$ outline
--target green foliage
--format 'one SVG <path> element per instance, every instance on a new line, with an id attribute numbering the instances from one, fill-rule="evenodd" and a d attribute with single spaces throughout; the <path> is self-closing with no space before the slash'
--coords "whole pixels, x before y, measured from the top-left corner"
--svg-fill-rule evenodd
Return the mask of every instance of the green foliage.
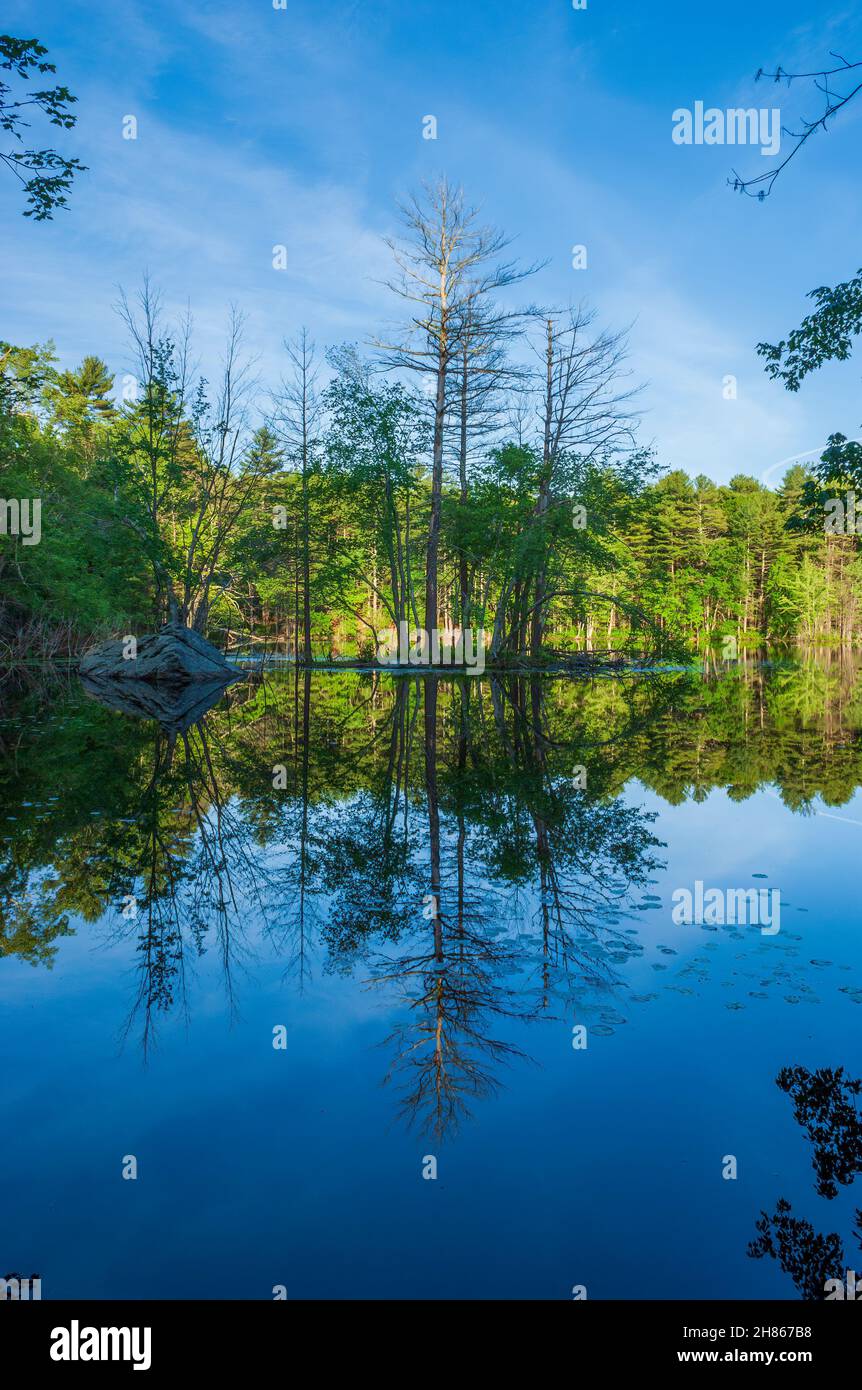
<path id="1" fill-rule="evenodd" d="M 25 148 L 23 132 L 30 127 L 24 115 L 25 110 L 41 112 L 49 124 L 65 130 L 73 129 L 77 119 L 70 109 L 77 99 L 64 85 L 33 89 L 22 86 L 20 96 L 14 93 L 10 82 L 0 78 L 0 130 L 11 136 L 15 143 L 0 152 L 0 160 L 21 183 L 28 205 L 23 215 L 38 221 L 51 220 L 56 209 L 67 208 L 67 195 L 76 173 L 85 171 L 86 167 L 76 158 L 63 157 L 57 150 Z M 25 84 L 33 77 L 56 72 L 55 64 L 44 61 L 47 49 L 35 39 L 20 39 L 0 34 L 0 72 L 8 72 Z"/>
<path id="2" fill-rule="evenodd" d="M 191 390 L 175 342 L 166 333 L 153 339 L 148 376 L 136 401 L 114 402 L 110 367 L 92 353 L 74 370 L 57 371 L 54 346 L 0 344 L 0 451 L 3 498 L 42 499 L 42 540 L 30 547 L 14 534 L 0 535 L 0 641 L 27 628 L 27 655 L 38 655 L 33 622 L 74 626 L 73 650 L 100 633 L 146 629 L 163 620 L 168 579 L 190 614 L 205 590 L 205 622 L 213 639 L 229 646 L 262 645 L 300 653 L 304 585 L 308 574 L 313 652 L 326 657 L 374 654 L 382 631 L 403 621 L 422 627 L 422 578 L 429 504 L 427 407 L 411 390 L 373 374 L 351 347 L 329 355 L 334 374 L 322 397 L 323 421 L 303 463 L 271 425 L 261 424 L 232 459 L 223 448 L 224 432 L 202 384 Z M 667 649 L 677 643 L 718 648 L 732 635 L 739 650 L 773 641 L 853 641 L 862 623 L 862 576 L 857 537 L 824 535 L 823 503 L 862 485 L 862 450 L 838 434 L 813 470 L 791 468 L 776 493 L 740 474 L 724 487 L 677 470 L 658 478 L 651 453 L 636 450 L 611 459 L 563 452 L 555 462 L 554 484 L 543 507 L 536 505 L 543 486 L 542 453 L 526 444 L 500 443 L 474 462 L 466 501 L 454 482 L 443 485 L 440 563 L 442 624 L 459 623 L 464 576 L 471 627 L 484 628 L 494 659 L 520 658 L 527 648 L 538 574 L 543 576 L 545 647 Z"/>
<path id="3" fill-rule="evenodd" d="M 125 499 L 112 474 L 111 455 L 115 414 L 107 394 L 112 382 L 102 361 L 89 356 L 76 372 L 55 373 L 53 345 L 21 349 L 0 344 L 0 493 L 4 499 L 25 499 L 41 508 L 40 540 L 30 545 L 22 535 L 0 533 L 0 639 L 16 658 L 38 658 L 43 637 L 48 648 L 50 628 L 65 630 L 63 650 L 76 651 L 96 634 L 127 630 L 143 620 L 149 605 L 146 577 L 139 546 L 132 544 L 119 519 Z"/>
<path id="4" fill-rule="evenodd" d="M 797 391 L 807 374 L 832 360 L 848 360 L 852 350 L 852 340 L 862 332 L 862 269 L 853 278 L 834 287 L 819 287 L 808 294 L 818 306 L 814 313 L 805 317 L 799 327 L 776 345 L 759 343 L 757 353 L 765 359 L 767 372 L 774 379 L 783 381 L 788 390 Z"/>

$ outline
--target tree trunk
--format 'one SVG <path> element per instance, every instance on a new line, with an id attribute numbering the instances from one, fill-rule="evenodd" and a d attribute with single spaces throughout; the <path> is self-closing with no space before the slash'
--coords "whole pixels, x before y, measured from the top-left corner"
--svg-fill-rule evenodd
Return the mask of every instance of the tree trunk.
<path id="1" fill-rule="evenodd" d="M 425 611 L 424 617 L 425 629 L 430 633 L 437 625 L 438 585 L 438 562 L 443 476 L 443 443 L 445 408 L 446 365 L 444 345 L 441 341 L 438 359 L 434 425 L 430 515 L 426 557 Z"/>

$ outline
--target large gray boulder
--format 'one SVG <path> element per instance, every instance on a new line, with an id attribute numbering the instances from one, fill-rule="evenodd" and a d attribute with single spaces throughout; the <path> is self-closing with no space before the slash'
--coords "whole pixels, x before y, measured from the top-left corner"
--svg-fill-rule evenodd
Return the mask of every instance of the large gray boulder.
<path id="1" fill-rule="evenodd" d="M 224 682 L 242 674 L 230 665 L 220 651 L 198 633 L 178 624 L 167 624 L 158 632 L 137 638 L 133 654 L 129 652 L 129 639 L 113 639 L 97 645 L 82 656 L 79 666 L 80 675 L 96 682 L 138 680 L 152 683 L 182 685 L 192 682 Z"/>

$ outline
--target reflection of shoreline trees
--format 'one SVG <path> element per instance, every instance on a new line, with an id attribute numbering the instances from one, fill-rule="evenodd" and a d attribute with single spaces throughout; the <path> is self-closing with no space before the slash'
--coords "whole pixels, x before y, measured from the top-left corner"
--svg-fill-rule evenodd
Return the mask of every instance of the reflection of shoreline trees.
<path id="1" fill-rule="evenodd" d="M 146 880 L 145 906 L 170 902 L 168 944 L 177 943 L 180 958 L 183 927 L 189 932 L 197 950 L 202 950 L 205 941 L 216 943 L 226 990 L 233 1009 L 233 965 L 238 953 L 237 934 L 247 905 L 260 906 L 265 869 L 251 844 L 249 830 L 237 807 L 222 797 L 212 761 L 204 720 L 182 737 L 184 779 L 188 790 L 188 820 L 195 833 L 194 849 L 183 878 L 190 891 L 181 898 L 172 889 L 166 897 L 154 897 Z M 148 1019 L 153 1002 L 162 1007 L 162 989 L 168 982 L 170 972 L 162 967 L 170 964 L 163 951 L 163 923 L 150 917 L 147 933 L 138 948 L 145 953 L 146 1005 Z"/>
<path id="2" fill-rule="evenodd" d="M 151 767 L 135 808 L 132 852 L 114 867 L 106 885 L 110 899 L 125 904 L 116 919 L 115 939 L 137 936 L 138 990 L 128 1023 L 130 1029 L 138 1013 L 143 1015 L 142 1042 L 145 1052 L 152 1039 L 155 1013 L 167 1013 L 178 1000 L 186 1011 L 186 942 L 198 956 L 213 946 L 217 951 L 227 997 L 234 1010 L 233 974 L 243 943 L 242 923 L 250 910 L 264 911 L 271 874 L 253 839 L 253 833 L 239 806 L 224 789 L 226 778 L 203 714 L 184 727 L 156 730 L 151 746 Z"/>
<path id="3" fill-rule="evenodd" d="M 559 763 L 566 746 L 548 727 L 542 681 L 516 679 L 505 684 L 492 683 L 494 718 L 500 745 L 516 778 L 515 795 L 504 785 L 502 827 L 520 823 L 517 838 L 526 862 L 516 870 L 519 878 L 535 881 L 537 902 L 533 915 L 541 948 L 534 961 L 541 974 L 541 1009 L 548 1010 L 551 994 L 561 994 L 568 1005 L 585 984 L 605 990 L 615 982 L 614 966 L 636 950 L 629 937 L 615 927 L 623 904 L 632 887 L 642 886 L 658 863 L 651 852 L 657 843 L 646 828 L 653 818 L 618 801 L 598 799 L 576 786 L 567 765 Z M 555 766 L 550 759 L 552 749 L 559 755 Z M 570 752 L 567 763 L 576 761 Z"/>
<path id="4" fill-rule="evenodd" d="M 445 707 L 440 711 L 441 681 L 432 677 L 414 685 L 413 700 L 423 704 L 422 758 L 424 805 L 423 840 L 409 867 L 409 883 L 397 898 L 399 912 L 385 935 L 404 949 L 383 955 L 373 946 L 369 963 L 373 983 L 399 994 L 403 1011 L 386 1041 L 394 1056 L 388 1076 L 399 1088 L 402 1115 L 440 1135 L 499 1085 L 498 1068 L 521 1052 L 499 1032 L 506 1019 L 530 1020 L 549 1010 L 551 990 L 563 992 L 567 1003 L 598 983 L 607 989 L 614 975 L 603 954 L 624 960 L 634 945 L 605 920 L 654 866 L 644 815 L 615 803 L 599 804 L 566 777 L 550 772 L 542 750 L 545 686 L 541 679 L 490 681 L 490 688 L 463 681 L 445 687 Z M 519 914 L 507 913 L 507 902 L 517 890 L 539 902 L 531 925 L 524 929 Z M 424 928 L 410 929 L 418 914 L 416 883 L 428 885 L 422 895 Z M 540 1000 L 525 979 L 538 969 L 542 983 Z M 398 703 L 409 700 L 407 682 L 401 682 Z M 409 765 L 409 747 L 398 761 Z M 402 718 L 396 727 L 417 727 Z"/>
<path id="5" fill-rule="evenodd" d="M 743 801 L 763 787 L 776 786 L 785 805 L 794 811 L 805 811 L 818 796 L 829 806 L 845 806 L 862 784 L 862 683 L 858 662 L 847 654 L 833 651 L 813 654 L 804 662 L 777 666 L 739 665 L 719 680 L 707 679 L 690 688 L 684 699 L 661 711 L 629 739 L 618 766 L 624 777 L 612 784 L 615 790 L 631 775 L 672 804 L 680 804 L 690 796 L 702 801 L 715 787 L 726 788 L 731 799 Z"/>
<path id="6" fill-rule="evenodd" d="M 838 805 L 862 778 L 856 733 L 862 713 L 846 661 L 821 668 L 738 669 L 719 682 L 679 673 L 572 681 L 530 676 L 472 680 L 350 672 L 334 676 L 297 670 L 236 683 L 213 707 L 132 720 L 74 694 L 44 725 L 34 697 L 20 706 L 16 722 L 24 737 L 0 764 L 0 782 L 13 818 L 0 828 L 2 952 L 47 964 L 73 913 L 92 923 L 112 909 L 115 940 L 139 939 L 140 982 L 135 1007 L 148 1042 L 157 1012 L 186 1006 L 186 966 L 206 950 L 218 954 L 230 1000 L 237 961 L 265 939 L 302 986 L 315 958 L 324 970 L 362 975 L 403 1002 L 389 1039 L 404 1107 L 434 1127 L 448 1124 L 495 1084 L 494 1072 L 512 1053 L 513 1020 L 573 1014 L 583 1019 L 608 999 L 639 942 L 625 912 L 628 895 L 649 881 L 656 847 L 646 817 L 619 797 L 633 777 L 673 801 L 702 797 L 716 784 L 740 799 L 761 784 L 779 783 L 787 803 L 804 809 L 817 789 Z M 579 790 L 571 774 L 581 764 L 588 768 L 588 788 Z M 137 919 L 122 917 L 121 904 L 136 896 Z M 273 767 L 287 771 L 276 787 Z"/>
<path id="7" fill-rule="evenodd" d="M 579 791 L 563 773 L 571 737 L 550 739 L 545 708 L 549 686 L 538 679 L 495 685 L 422 679 L 350 681 L 347 691 L 296 669 L 290 681 L 249 683 L 235 689 L 216 710 L 157 711 L 128 767 L 122 817 L 105 826 L 96 877 L 103 906 L 115 908 L 113 940 L 137 939 L 138 989 L 129 1023 L 141 1016 L 144 1048 L 151 1044 L 156 1014 L 187 1006 L 187 961 L 215 949 L 232 1006 L 236 959 L 248 949 L 246 926 L 254 922 L 304 975 L 310 942 L 326 952 L 326 969 L 359 970 L 406 1006 L 390 1037 L 405 1109 L 440 1131 L 496 1086 L 496 1066 L 518 1052 L 494 1027 L 494 1019 L 531 1017 L 549 1008 L 549 992 L 558 973 L 571 990 L 610 976 L 610 969 L 579 946 L 589 914 L 606 914 L 650 866 L 642 816 Z M 539 883 L 543 928 L 520 930 L 512 899 L 528 901 Z M 514 977 L 530 967 L 538 944 L 543 1000 L 532 1000 Z M 611 925 L 591 928 L 591 944 L 619 952 L 622 939 Z M 276 791 L 269 769 L 282 763 L 291 773 Z M 355 785 L 337 785 L 352 761 Z M 546 741 L 560 767 L 549 766 Z M 332 697 L 321 715 L 315 701 Z"/>
<path id="8" fill-rule="evenodd" d="M 813 1148 L 812 1163 L 816 1176 L 815 1191 L 828 1200 L 837 1198 L 839 1186 L 850 1186 L 862 1171 L 862 1126 L 856 1102 L 862 1091 L 862 1081 L 845 1076 L 843 1067 L 818 1069 L 813 1072 L 802 1066 L 784 1067 L 775 1080 L 780 1090 L 792 1099 L 795 1120 L 805 1132 Z M 821 1302 L 826 1297 L 828 1280 L 844 1281 L 844 1247 L 838 1233 L 820 1234 L 809 1220 L 794 1215 L 790 1201 L 779 1197 L 772 1215 L 763 1210 L 755 1225 L 759 1236 L 749 1244 L 748 1253 L 753 1258 L 772 1257 L 791 1278 L 802 1299 Z M 862 1250 L 862 1208 L 856 1210 L 854 1235 Z"/>
<path id="9" fill-rule="evenodd" d="M 779 1089 L 793 1100 L 794 1118 L 803 1129 L 814 1150 L 812 1161 L 817 1178 L 816 1189 L 818 1195 L 831 1199 L 837 1196 L 839 1185 L 848 1186 L 862 1170 L 862 1122 L 859 1117 L 856 1098 L 862 1093 L 862 1081 L 845 1077 L 843 1068 L 818 1070 L 812 1073 L 804 1067 L 783 1068 L 776 1081 Z"/>

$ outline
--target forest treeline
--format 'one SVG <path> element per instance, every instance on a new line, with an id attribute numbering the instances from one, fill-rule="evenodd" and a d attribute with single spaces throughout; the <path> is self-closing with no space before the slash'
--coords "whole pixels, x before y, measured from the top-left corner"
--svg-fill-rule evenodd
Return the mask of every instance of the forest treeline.
<path id="1" fill-rule="evenodd" d="M 231 649 L 262 643 L 310 660 L 339 656 L 373 657 L 391 628 L 482 629 L 491 660 L 543 660 L 550 651 L 577 647 L 670 650 L 673 643 L 738 651 L 786 641 L 852 643 L 859 635 L 862 575 L 857 536 L 823 529 L 823 497 L 840 494 L 848 476 L 839 440 L 828 464 L 791 467 L 775 492 L 743 474 L 722 485 L 678 469 L 662 473 L 652 451 L 638 443 L 639 388 L 630 379 L 625 332 L 600 328 L 589 308 L 506 307 L 531 270 L 506 259 L 506 238 L 481 224 L 458 190 L 442 183 L 405 207 L 403 237 L 391 244 L 395 272 L 389 288 L 405 305 L 404 331 L 319 353 L 307 330 L 287 344 L 281 386 L 264 392 L 256 381 L 240 314 L 230 316 L 220 376 L 212 386 L 195 371 L 191 323 L 168 324 L 153 286 L 119 305 L 131 349 L 131 363 L 107 363 L 94 352 L 74 370 L 58 370 L 54 345 L 0 345 L 0 511 L 0 639 L 5 660 L 75 654 L 97 636 L 145 631 L 172 617 Z M 12 524 L 8 500 L 41 502 L 39 543 Z"/>

